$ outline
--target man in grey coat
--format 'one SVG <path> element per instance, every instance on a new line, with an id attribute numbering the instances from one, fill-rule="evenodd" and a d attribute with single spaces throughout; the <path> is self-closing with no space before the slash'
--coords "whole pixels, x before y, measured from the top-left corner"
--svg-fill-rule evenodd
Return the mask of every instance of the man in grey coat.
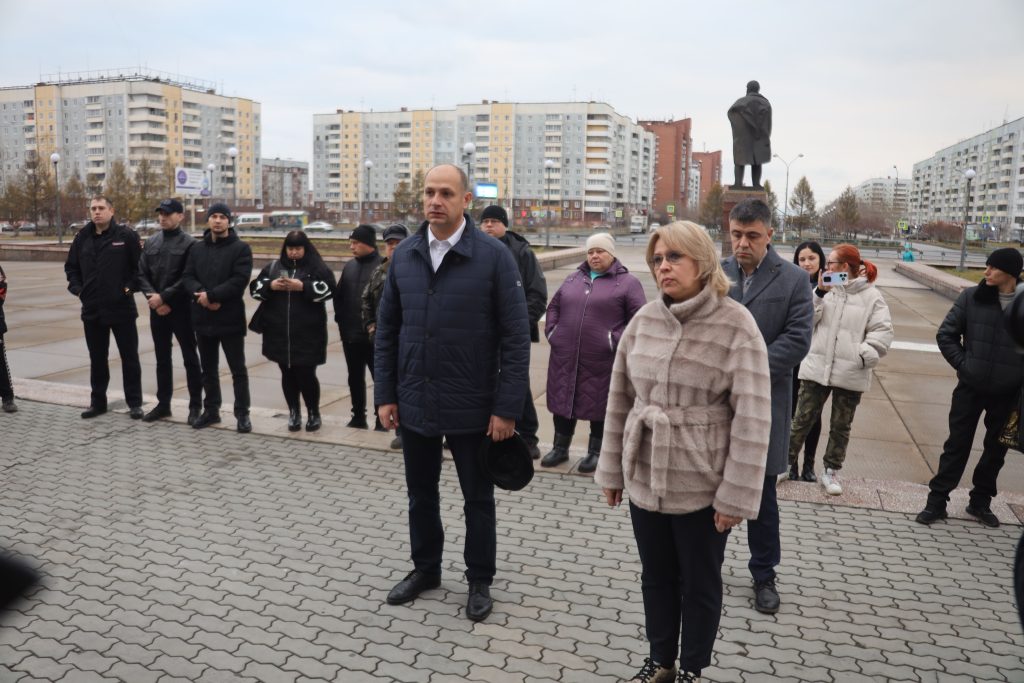
<path id="1" fill-rule="evenodd" d="M 730 213 L 730 233 L 733 255 L 722 262 L 726 274 L 734 283 L 728 295 L 746 306 L 754 318 L 767 346 L 771 381 L 772 424 L 759 517 L 749 522 L 748 541 L 751 555 L 748 565 L 754 581 L 755 608 L 762 613 L 777 613 L 780 601 L 775 585 L 775 569 L 781 558 L 778 505 L 775 493 L 777 476 L 787 470 L 791 415 L 792 370 L 806 355 L 810 347 L 813 322 L 813 305 L 805 271 L 780 257 L 770 246 L 772 234 L 770 208 L 760 199 L 747 199 L 737 204 Z"/>

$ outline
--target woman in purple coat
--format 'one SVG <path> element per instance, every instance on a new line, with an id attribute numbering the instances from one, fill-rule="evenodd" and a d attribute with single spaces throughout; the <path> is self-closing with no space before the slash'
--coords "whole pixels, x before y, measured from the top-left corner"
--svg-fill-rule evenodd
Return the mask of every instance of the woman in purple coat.
<path id="1" fill-rule="evenodd" d="M 580 418 L 591 423 L 587 454 L 578 467 L 579 472 L 590 473 L 595 470 L 600 452 L 611 373 L 618 342 L 627 324 L 646 301 L 641 283 L 615 256 L 615 239 L 607 233 L 596 233 L 586 241 L 587 259 L 568 277 L 551 299 L 546 312 L 545 334 L 550 346 L 547 386 L 547 407 L 553 416 L 555 432 L 553 449 L 540 461 L 543 467 L 552 467 L 566 462 L 577 422 Z"/>

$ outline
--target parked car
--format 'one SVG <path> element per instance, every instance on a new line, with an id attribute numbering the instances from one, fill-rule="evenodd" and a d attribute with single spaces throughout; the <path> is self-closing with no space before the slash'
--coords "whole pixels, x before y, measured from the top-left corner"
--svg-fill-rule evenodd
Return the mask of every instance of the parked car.
<path id="1" fill-rule="evenodd" d="M 14 228 L 12 224 L 8 222 L 0 222 L 0 233 L 13 232 Z"/>
<path id="2" fill-rule="evenodd" d="M 79 231 L 87 225 L 88 221 L 76 221 L 68 225 L 68 231 L 75 233 Z"/>
<path id="3" fill-rule="evenodd" d="M 146 233 L 153 232 L 161 228 L 158 221 L 154 219 L 144 219 L 135 224 L 135 231 L 142 233 Z"/>
<path id="4" fill-rule="evenodd" d="M 329 232 L 333 231 L 334 227 L 331 223 L 323 221 L 316 221 L 309 224 L 305 227 L 305 231 L 310 232 Z"/>
<path id="5" fill-rule="evenodd" d="M 657 229 L 661 227 L 661 224 L 658 222 L 652 222 L 649 227 L 649 233 L 654 233 Z"/>
<path id="6" fill-rule="evenodd" d="M 37 227 L 35 223 L 31 222 L 22 222 L 18 228 L 19 232 L 35 232 Z"/>

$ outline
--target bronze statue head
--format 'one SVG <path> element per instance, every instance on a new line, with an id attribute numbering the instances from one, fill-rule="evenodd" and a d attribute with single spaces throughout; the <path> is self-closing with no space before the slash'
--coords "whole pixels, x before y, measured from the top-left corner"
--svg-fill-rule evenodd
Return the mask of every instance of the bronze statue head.
<path id="1" fill-rule="evenodd" d="M 754 93 L 758 93 L 760 88 L 759 84 L 756 80 L 748 81 L 747 88 L 747 94 Z"/>

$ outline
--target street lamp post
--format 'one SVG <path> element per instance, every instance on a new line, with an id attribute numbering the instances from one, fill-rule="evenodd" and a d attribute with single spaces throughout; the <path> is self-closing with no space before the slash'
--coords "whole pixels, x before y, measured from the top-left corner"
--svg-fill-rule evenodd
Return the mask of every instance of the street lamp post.
<path id="1" fill-rule="evenodd" d="M 55 152 L 51 154 L 50 159 L 54 169 L 56 212 L 57 234 L 59 244 L 63 244 L 63 226 L 61 217 L 60 194 L 58 167 L 61 157 L 59 153 Z"/>
<path id="2" fill-rule="evenodd" d="M 232 210 L 237 209 L 237 163 L 238 149 L 232 145 L 227 151 L 228 156 L 231 158 L 232 166 Z"/>
<path id="3" fill-rule="evenodd" d="M 552 217 L 551 206 L 551 193 L 550 188 L 551 172 L 555 165 L 554 159 L 544 159 L 545 178 L 546 200 L 545 204 L 547 217 L 546 226 L 546 235 L 545 242 L 546 248 L 550 248 L 550 237 Z"/>
<path id="4" fill-rule="evenodd" d="M 902 218 L 897 207 L 897 199 L 899 188 L 899 181 L 898 166 L 893 165 L 893 169 L 895 173 L 895 183 L 893 193 L 893 213 L 895 214 L 896 224 L 894 231 L 895 239 L 899 239 L 898 231 L 899 229 L 899 222 Z"/>
<path id="5" fill-rule="evenodd" d="M 466 173 L 470 192 L 473 192 L 475 199 L 475 194 L 473 184 L 473 159 L 476 149 L 474 142 L 467 142 L 463 145 L 462 152 L 462 159 L 466 169 Z M 469 208 L 472 209 L 472 203 L 473 199 L 471 197 Z"/>
<path id="6" fill-rule="evenodd" d="M 801 153 L 788 162 L 787 162 L 780 156 L 774 153 L 773 157 L 779 159 L 786 167 L 786 175 L 785 190 L 783 212 L 783 223 L 782 227 L 783 237 L 783 241 L 785 240 L 786 230 L 788 226 L 788 190 L 790 165 L 805 155 Z"/>
<path id="7" fill-rule="evenodd" d="M 962 272 L 965 268 L 967 244 L 967 230 L 969 218 L 971 196 L 970 191 L 972 181 L 976 174 L 974 169 L 969 168 L 963 172 L 966 180 L 965 211 L 961 242 L 959 268 Z"/>
<path id="8" fill-rule="evenodd" d="M 370 187 L 372 176 L 372 170 L 374 163 L 372 160 L 367 158 L 364 162 L 364 165 L 366 169 L 366 188 L 365 192 L 366 198 L 366 204 L 369 205 L 370 201 Z M 364 222 L 363 216 L 361 211 L 360 216 L 360 222 Z M 372 208 L 370 212 L 372 216 Z"/>

